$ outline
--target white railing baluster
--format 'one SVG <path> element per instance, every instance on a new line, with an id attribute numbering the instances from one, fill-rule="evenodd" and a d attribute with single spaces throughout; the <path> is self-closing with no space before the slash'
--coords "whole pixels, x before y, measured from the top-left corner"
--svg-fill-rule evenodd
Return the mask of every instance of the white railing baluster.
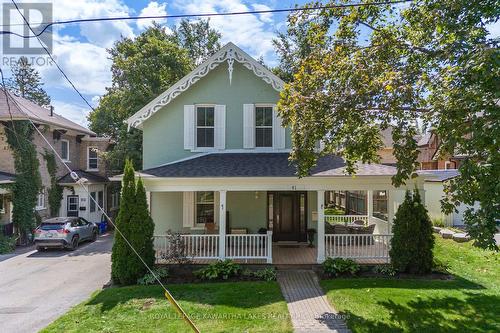
<path id="1" fill-rule="evenodd" d="M 387 234 L 325 234 L 325 252 L 328 257 L 333 257 L 361 259 L 383 259 L 388 262 L 389 258 L 390 242 L 393 235 Z"/>

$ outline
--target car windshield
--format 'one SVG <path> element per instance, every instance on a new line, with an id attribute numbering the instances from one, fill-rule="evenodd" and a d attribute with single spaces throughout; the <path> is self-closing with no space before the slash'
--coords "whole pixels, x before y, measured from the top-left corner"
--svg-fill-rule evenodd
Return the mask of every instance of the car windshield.
<path id="1" fill-rule="evenodd" d="M 66 223 L 42 223 L 40 227 L 41 230 L 56 230 L 63 229 L 65 224 Z"/>

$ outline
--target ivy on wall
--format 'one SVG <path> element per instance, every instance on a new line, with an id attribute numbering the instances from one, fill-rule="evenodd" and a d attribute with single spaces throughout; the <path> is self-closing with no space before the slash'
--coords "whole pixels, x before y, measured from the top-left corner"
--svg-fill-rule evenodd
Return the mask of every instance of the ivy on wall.
<path id="1" fill-rule="evenodd" d="M 16 120 L 8 122 L 5 126 L 9 129 L 5 133 L 9 147 L 13 153 L 16 175 L 15 182 L 12 186 L 12 217 L 14 225 L 19 235 L 20 243 L 26 243 L 28 236 L 36 225 L 35 210 L 37 200 L 37 196 L 41 188 L 41 177 L 39 171 L 39 163 L 36 148 L 33 142 L 34 129 L 28 120 Z"/>
<path id="2" fill-rule="evenodd" d="M 46 150 L 43 156 L 46 162 L 48 172 L 50 177 L 51 185 L 48 191 L 48 199 L 50 211 L 50 216 L 53 217 L 59 215 L 59 210 L 61 206 L 61 201 L 63 197 L 63 187 L 57 184 L 57 166 L 56 157 L 54 153 L 50 151 Z"/>

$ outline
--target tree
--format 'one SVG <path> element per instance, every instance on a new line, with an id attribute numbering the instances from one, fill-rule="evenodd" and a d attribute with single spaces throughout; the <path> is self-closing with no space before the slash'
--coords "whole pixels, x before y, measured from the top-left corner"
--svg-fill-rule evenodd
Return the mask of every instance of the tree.
<path id="1" fill-rule="evenodd" d="M 500 16 L 500 3 L 493 1 L 478 2 L 462 0 L 416 0 L 403 7 L 385 5 L 332 8 L 303 12 L 289 16 L 288 42 L 293 46 L 296 40 L 307 46 L 305 54 L 293 55 L 292 59 L 282 61 L 282 67 L 293 72 L 293 76 L 283 89 L 278 108 L 285 125 L 291 126 L 292 150 L 291 157 L 298 166 L 298 175 L 306 176 L 321 154 L 336 153 L 345 159 L 348 173 L 356 172 L 356 162 L 378 162 L 377 150 L 382 146 L 379 131 L 393 125 L 394 154 L 397 160 L 397 173 L 393 178 L 393 184 L 399 186 L 412 178 L 417 167 L 416 120 L 421 119 L 434 128 L 442 141 L 439 152 L 441 156 L 464 155 L 464 162 L 460 169 L 460 175 L 447 186 L 447 196 L 443 201 L 443 212 L 450 213 L 460 202 L 471 205 L 479 200 L 481 208 L 465 213 L 467 230 L 478 246 L 498 249 L 494 241 L 495 221 L 500 219 L 500 125 L 500 65 L 500 41 L 489 36 L 485 25 L 497 21 Z M 315 152 L 318 140 L 323 140 L 325 149 L 320 153 Z M 326 4 L 337 4 L 332 0 Z"/>
<path id="2" fill-rule="evenodd" d="M 137 232 L 135 234 L 137 237 L 137 245 L 140 253 L 145 263 L 151 268 L 155 262 L 155 253 L 153 241 L 154 230 L 155 226 L 149 211 L 145 187 L 141 178 L 138 179 L 136 191 L 136 200 L 134 216 L 134 222 L 137 228 Z M 142 272 L 141 276 L 146 273 L 146 267 L 142 264 Z"/>
<path id="3" fill-rule="evenodd" d="M 27 99 L 41 106 L 49 106 L 51 99 L 42 87 L 43 86 L 40 75 L 36 69 L 29 63 L 27 57 L 21 56 L 19 59 L 11 68 L 13 76 L 9 81 L 9 88 L 17 93 L 22 97 Z"/>
<path id="4" fill-rule="evenodd" d="M 124 121 L 161 93 L 167 89 L 191 70 L 192 64 L 188 56 L 188 52 L 177 44 L 175 38 L 167 33 L 164 28 L 155 24 L 135 38 L 123 38 L 114 45 L 109 51 L 112 61 L 112 86 L 108 88 L 106 94 L 100 99 L 98 107 L 89 116 L 90 128 L 98 134 L 110 136 L 117 143 L 106 156 L 112 170 L 122 170 L 126 158 L 131 158 L 136 168 L 142 168 L 142 137 L 140 131 L 133 129 L 129 132 Z"/>
<path id="5" fill-rule="evenodd" d="M 131 284 L 137 280 L 133 271 L 129 269 L 129 261 L 131 257 L 135 255 L 126 240 L 130 241 L 129 237 L 132 231 L 131 223 L 134 212 L 135 200 L 135 184 L 134 169 L 132 163 L 128 159 L 125 163 L 124 173 L 122 183 L 122 189 L 119 212 L 117 217 L 115 220 L 116 232 L 112 250 L 112 264 L 111 275 L 113 280 L 122 284 Z"/>
<path id="6" fill-rule="evenodd" d="M 400 205 L 394 219 L 392 228 L 393 234 L 391 241 L 390 257 L 392 265 L 399 271 L 402 272 L 421 274 L 430 273 L 432 269 L 433 259 L 433 255 L 432 251 L 434 244 L 434 239 L 432 233 L 432 224 L 417 190 L 413 195 L 407 190 L 404 202 Z"/>
<path id="7" fill-rule="evenodd" d="M 211 56 L 221 48 L 220 41 L 221 35 L 217 30 L 210 28 L 209 19 L 205 20 L 202 19 L 194 21 L 190 21 L 184 18 L 174 30 L 174 35 L 178 40 L 180 45 L 187 50 L 190 58 L 196 66 L 200 64 Z"/>

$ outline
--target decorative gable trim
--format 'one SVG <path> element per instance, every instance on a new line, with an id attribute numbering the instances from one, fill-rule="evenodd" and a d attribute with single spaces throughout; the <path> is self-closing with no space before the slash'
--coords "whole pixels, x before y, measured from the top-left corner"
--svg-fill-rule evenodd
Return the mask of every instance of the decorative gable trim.
<path id="1" fill-rule="evenodd" d="M 229 42 L 216 53 L 190 73 L 183 78 L 136 113 L 127 120 L 128 127 L 142 128 L 142 123 L 163 107 L 171 102 L 175 98 L 188 89 L 195 83 L 208 74 L 212 70 L 217 67 L 222 63 L 227 61 L 228 65 L 229 82 L 232 82 L 234 60 L 238 62 L 251 71 L 257 76 L 270 85 L 277 91 L 281 91 L 284 85 L 284 82 L 261 64 L 231 42 Z"/>

